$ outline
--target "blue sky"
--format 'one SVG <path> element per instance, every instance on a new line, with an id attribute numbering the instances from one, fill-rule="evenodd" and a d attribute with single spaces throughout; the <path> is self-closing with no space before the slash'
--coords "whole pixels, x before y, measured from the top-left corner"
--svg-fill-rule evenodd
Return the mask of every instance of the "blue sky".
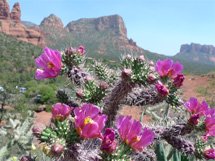
<path id="1" fill-rule="evenodd" d="M 126 26 L 127 27 L 128 37 L 136 41 L 138 46 L 156 53 L 168 55 L 174 55 L 179 52 L 181 44 L 190 44 L 191 42 L 203 44 L 214 45 L 215 47 L 215 0 L 14 0 L 8 0 L 11 8 L 15 2 L 19 2 L 21 7 L 22 13 L 21 20 L 30 21 L 38 24 L 42 21 L 44 17 L 48 17 L 52 13 L 61 18 L 65 26 L 71 21 L 77 20 L 81 18 L 95 18 L 97 17 L 118 14 L 123 18 Z"/>

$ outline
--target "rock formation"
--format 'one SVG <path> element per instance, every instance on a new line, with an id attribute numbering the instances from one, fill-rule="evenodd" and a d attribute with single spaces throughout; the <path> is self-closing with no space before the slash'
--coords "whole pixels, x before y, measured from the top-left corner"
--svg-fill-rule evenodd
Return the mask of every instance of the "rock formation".
<path id="1" fill-rule="evenodd" d="M 194 43 L 192 43 L 189 45 L 187 44 L 181 45 L 180 53 L 185 52 L 191 52 L 193 51 L 206 53 L 211 54 L 215 54 L 215 47 L 212 45 L 202 45 Z"/>
<path id="2" fill-rule="evenodd" d="M 117 49 L 115 50 L 122 51 L 127 51 L 132 52 L 143 53 L 143 50 L 135 44 L 137 43 L 132 40 L 133 39 L 128 39 L 127 36 L 127 30 L 123 20 L 119 15 L 112 15 L 110 16 L 106 16 L 97 18 L 87 19 L 80 19 L 76 21 L 73 21 L 67 24 L 65 28 L 66 31 L 72 33 L 87 33 L 85 34 L 93 33 L 91 34 L 96 33 L 107 32 L 108 34 L 106 35 L 107 37 L 104 36 L 102 41 L 101 39 L 100 43 L 102 43 L 97 45 L 100 46 L 100 50 L 98 52 L 102 54 L 103 53 L 107 53 L 106 49 L 104 44 L 108 43 L 104 41 L 110 38 L 110 35 L 113 35 L 109 43 L 113 43 L 113 44 Z"/>
<path id="3" fill-rule="evenodd" d="M 7 1 L 8 0 L 0 0 L 0 19 L 7 20 L 11 19 L 10 18 L 10 7 Z"/>
<path id="4" fill-rule="evenodd" d="M 10 18 L 16 22 L 19 23 L 21 23 L 21 10 L 19 4 L 20 3 L 15 3 L 10 14 Z"/>
<path id="5" fill-rule="evenodd" d="M 7 0 L 0 0 L 0 31 L 4 32 L 9 35 L 11 35 L 16 38 L 38 46 L 43 47 L 45 46 L 45 42 L 42 34 L 41 33 L 31 29 L 27 29 L 21 22 L 21 10 L 19 4 L 20 3 L 15 3 L 11 12 L 11 13 L 9 12 L 10 10 L 9 4 L 8 4 Z"/>
<path id="6" fill-rule="evenodd" d="M 52 13 L 49 17 L 43 18 L 45 19 L 41 22 L 40 26 L 47 27 L 54 29 L 63 30 L 64 28 L 64 26 L 60 18 L 59 18 L 53 14 Z"/>

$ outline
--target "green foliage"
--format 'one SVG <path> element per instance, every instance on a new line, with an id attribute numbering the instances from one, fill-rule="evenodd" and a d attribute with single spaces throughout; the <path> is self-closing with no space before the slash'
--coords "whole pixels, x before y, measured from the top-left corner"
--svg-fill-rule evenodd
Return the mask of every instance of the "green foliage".
<path id="1" fill-rule="evenodd" d="M 167 160 L 165 152 L 164 146 L 162 141 L 158 142 L 155 144 L 155 152 L 157 156 L 157 159 L 160 161 L 167 161 Z"/>

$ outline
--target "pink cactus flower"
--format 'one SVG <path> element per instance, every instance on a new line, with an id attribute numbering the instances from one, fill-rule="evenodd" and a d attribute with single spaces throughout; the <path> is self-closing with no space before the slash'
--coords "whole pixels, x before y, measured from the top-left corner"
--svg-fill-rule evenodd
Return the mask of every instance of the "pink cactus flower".
<path id="1" fill-rule="evenodd" d="M 164 86 L 162 82 L 158 81 L 157 81 L 155 85 L 155 87 L 160 95 L 160 96 L 165 97 L 169 94 L 169 92 L 166 86 Z"/>
<path id="2" fill-rule="evenodd" d="M 53 104 L 51 108 L 52 113 L 52 117 L 54 120 L 63 121 L 69 116 L 73 108 L 73 107 L 70 108 L 69 106 L 61 103 L 55 103 L 57 104 Z"/>
<path id="3" fill-rule="evenodd" d="M 116 146 L 117 144 L 115 140 L 115 131 L 113 129 L 107 128 L 105 129 L 104 138 L 101 145 L 101 150 L 107 154 L 110 154 L 114 151 L 116 151 Z"/>
<path id="4" fill-rule="evenodd" d="M 200 114 L 200 116 L 205 115 L 209 109 L 209 108 L 208 104 L 204 101 L 202 101 L 201 105 L 196 98 L 192 97 L 191 97 L 189 101 L 185 102 L 185 108 L 192 114 Z"/>
<path id="5" fill-rule="evenodd" d="M 203 154 L 206 160 L 207 159 L 208 160 L 213 159 L 214 161 L 215 157 L 215 152 L 213 148 L 205 150 L 204 150 Z"/>
<path id="6" fill-rule="evenodd" d="M 154 133 L 146 128 L 145 127 L 143 131 L 142 128 L 142 126 L 140 122 L 135 120 L 133 121 L 129 121 L 131 120 L 131 116 L 126 116 L 128 117 L 123 116 L 119 116 L 116 121 L 117 125 L 117 128 L 119 132 L 121 140 L 131 147 L 133 149 L 141 152 L 143 149 L 145 147 L 151 144 L 152 144 L 153 141 L 155 136 Z"/>
<path id="7" fill-rule="evenodd" d="M 162 61 L 160 60 L 158 60 L 156 64 L 156 70 L 162 78 L 163 77 L 170 77 L 172 78 L 183 71 L 183 65 L 182 65 L 178 62 L 173 63 L 173 60 L 169 59 L 166 59 Z"/>
<path id="8" fill-rule="evenodd" d="M 215 119 L 214 115 L 207 115 L 205 121 L 205 128 L 206 134 L 203 135 L 207 136 L 215 136 Z"/>
<path id="9" fill-rule="evenodd" d="M 79 46 L 76 50 L 76 52 L 83 56 L 84 56 L 84 55 L 86 51 L 83 49 L 86 47 L 82 46 Z"/>
<path id="10" fill-rule="evenodd" d="M 173 85 L 178 88 L 182 86 L 185 78 L 183 74 L 180 73 L 178 74 L 177 75 L 173 80 Z"/>
<path id="11" fill-rule="evenodd" d="M 105 115 L 99 115 L 100 109 L 100 108 L 92 104 L 83 103 L 83 107 L 76 108 L 74 109 L 75 119 L 75 123 L 76 129 L 79 135 L 85 139 L 93 138 L 100 137 L 98 138 L 103 138 L 102 134 L 101 133 L 104 127 L 107 120 L 107 116 Z"/>
<path id="12" fill-rule="evenodd" d="M 44 50 L 44 53 L 37 58 L 35 60 L 35 65 L 42 69 L 37 69 L 35 77 L 38 80 L 48 78 L 54 78 L 60 73 L 62 65 L 61 62 L 61 56 L 60 52 L 56 50 L 52 50 L 52 49 L 46 47 L 46 48 L 42 49 Z"/>

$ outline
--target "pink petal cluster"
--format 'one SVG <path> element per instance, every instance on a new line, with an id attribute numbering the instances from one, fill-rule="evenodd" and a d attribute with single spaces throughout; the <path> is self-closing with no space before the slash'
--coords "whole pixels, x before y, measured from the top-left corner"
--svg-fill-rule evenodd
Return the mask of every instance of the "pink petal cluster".
<path id="1" fill-rule="evenodd" d="M 79 46 L 76 50 L 76 52 L 83 56 L 84 56 L 84 55 L 86 51 L 83 49 L 86 47 L 82 46 Z"/>
<path id="2" fill-rule="evenodd" d="M 141 152 L 143 148 L 151 144 L 152 144 L 153 141 L 155 136 L 154 133 L 146 128 L 145 127 L 143 131 L 142 128 L 142 126 L 140 122 L 135 120 L 133 121 L 129 121 L 131 120 L 131 116 L 123 117 L 125 116 L 119 116 L 116 121 L 117 125 L 117 128 L 119 132 L 121 140 L 131 147 L 133 149 Z"/>
<path id="3" fill-rule="evenodd" d="M 173 80 L 173 85 L 178 88 L 182 86 L 185 78 L 183 74 L 180 73 L 178 74 L 177 75 Z"/>
<path id="4" fill-rule="evenodd" d="M 162 82 L 158 81 L 157 81 L 155 85 L 155 87 L 160 95 L 163 97 L 167 96 L 169 93 L 169 92 L 166 86 L 164 86 Z"/>
<path id="5" fill-rule="evenodd" d="M 201 105 L 195 97 L 191 97 L 189 101 L 185 102 L 185 108 L 192 114 L 200 114 L 200 116 L 205 115 L 209 109 L 209 108 L 208 104 L 204 101 L 202 101 Z"/>
<path id="6" fill-rule="evenodd" d="M 61 103 L 57 103 L 51 106 L 53 107 L 51 109 L 52 113 L 52 118 L 55 120 L 62 121 L 66 119 L 70 114 L 73 108 L 73 107 L 70 108 L 69 106 Z"/>
<path id="7" fill-rule="evenodd" d="M 61 56 L 60 52 L 56 50 L 52 50 L 52 49 L 46 47 L 46 48 L 42 49 L 44 50 L 44 53 L 37 58 L 35 60 L 35 65 L 39 67 L 41 69 L 37 69 L 35 77 L 38 80 L 48 78 L 54 78 L 60 73 L 62 65 L 61 62 Z"/>
<path id="8" fill-rule="evenodd" d="M 173 63 L 173 60 L 169 59 L 166 59 L 162 61 L 160 60 L 158 60 L 156 64 L 156 70 L 162 78 L 163 77 L 170 77 L 172 78 L 183 71 L 183 65 L 182 65 L 178 62 Z"/>
<path id="9" fill-rule="evenodd" d="M 104 138 L 101 145 L 101 150 L 107 154 L 111 154 L 112 152 L 116 150 L 116 146 L 117 144 L 115 140 L 115 131 L 113 129 L 107 128 L 105 129 Z"/>
<path id="10" fill-rule="evenodd" d="M 215 159 L 215 151 L 212 147 L 211 149 L 205 150 L 204 150 L 203 154 L 205 158 L 205 159 L 210 160 L 211 159 Z"/>
<path id="11" fill-rule="evenodd" d="M 75 123 L 76 129 L 79 135 L 85 139 L 94 138 L 98 137 L 103 138 L 102 134 L 101 133 L 104 127 L 107 120 L 107 116 L 105 115 L 101 115 L 99 114 L 100 110 L 100 108 L 92 104 L 83 103 L 83 107 L 76 108 L 74 109 L 75 119 Z"/>

